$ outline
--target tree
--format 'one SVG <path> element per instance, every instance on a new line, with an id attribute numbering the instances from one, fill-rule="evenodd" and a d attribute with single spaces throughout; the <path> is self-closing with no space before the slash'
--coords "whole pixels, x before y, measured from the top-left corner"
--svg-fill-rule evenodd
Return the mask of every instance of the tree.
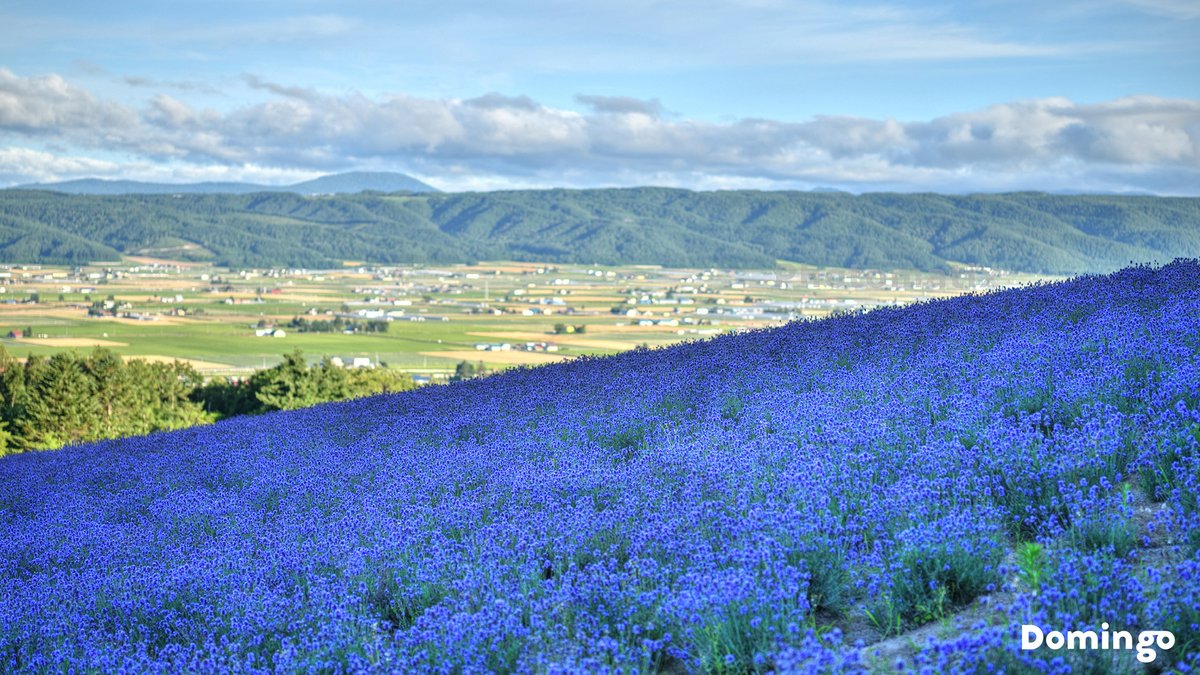
<path id="1" fill-rule="evenodd" d="M 24 377 L 25 371 L 21 363 L 9 355 L 6 349 L 0 344 L 0 456 L 20 451 L 18 440 L 9 430 L 14 420 L 19 419 L 24 413 L 27 396 Z"/>
<path id="2" fill-rule="evenodd" d="M 343 400 L 354 397 L 353 383 L 344 368 L 334 365 L 330 359 L 324 358 L 319 366 L 309 370 L 309 376 L 314 380 L 317 400 L 324 401 Z"/>
<path id="3" fill-rule="evenodd" d="M 451 381 L 461 381 L 486 375 L 488 371 L 484 363 L 480 361 L 474 364 L 465 360 L 457 364 L 454 375 L 451 377 Z"/>
<path id="4" fill-rule="evenodd" d="M 367 396 L 385 393 L 393 393 L 411 390 L 416 387 L 412 375 L 406 372 L 391 368 L 361 368 L 348 371 L 354 396 Z"/>
<path id="5" fill-rule="evenodd" d="M 285 355 L 284 362 L 272 368 L 257 372 L 250 378 L 250 385 L 254 388 L 255 396 L 265 410 L 290 410 L 308 406 L 319 402 L 316 379 L 309 376 L 308 367 L 301 351 L 297 348 L 291 354 Z"/>
<path id="6" fill-rule="evenodd" d="M 0 419 L 10 423 L 23 415 L 28 399 L 25 377 L 26 369 L 22 364 L 10 355 L 4 347 L 0 344 Z"/>
<path id="7" fill-rule="evenodd" d="M 100 425 L 100 407 L 95 396 L 94 384 L 84 371 L 74 353 L 56 353 L 45 361 L 30 359 L 26 366 L 26 382 L 30 391 L 25 413 L 15 426 L 25 448 L 47 449 L 95 438 Z"/>
<path id="8" fill-rule="evenodd" d="M 152 363 L 142 360 L 135 360 L 127 363 L 128 379 L 141 384 L 138 388 L 139 395 L 134 402 L 133 417 L 138 420 L 138 427 L 131 433 L 148 433 L 188 427 L 213 421 L 214 415 L 205 412 L 201 404 L 191 399 L 192 393 L 202 386 L 202 378 L 191 365 L 176 361 L 169 363 Z"/>
<path id="9" fill-rule="evenodd" d="M 120 356 L 110 350 L 98 348 L 85 360 L 80 363 L 82 369 L 92 381 L 98 412 L 98 428 L 94 431 L 97 437 L 107 438 L 144 432 L 137 423 L 139 390 L 145 383 L 140 379 L 131 378 L 129 372 Z"/>
<path id="10" fill-rule="evenodd" d="M 0 420 L 0 457 L 10 454 L 14 454 L 20 450 L 14 446 L 14 436 L 7 430 L 8 424 L 6 421 Z"/>
<path id="11" fill-rule="evenodd" d="M 213 380 L 193 390 L 189 396 L 190 400 L 198 405 L 204 413 L 220 418 L 261 412 L 261 405 L 257 398 L 254 387 L 248 381 L 236 381 L 222 378 Z"/>

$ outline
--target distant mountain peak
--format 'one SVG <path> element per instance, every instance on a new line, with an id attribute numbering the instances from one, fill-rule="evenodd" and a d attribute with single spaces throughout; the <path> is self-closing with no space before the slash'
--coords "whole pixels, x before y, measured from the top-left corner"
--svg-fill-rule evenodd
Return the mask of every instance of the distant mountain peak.
<path id="1" fill-rule="evenodd" d="M 427 193 L 440 191 L 435 188 L 406 174 L 394 172 L 364 172 L 356 171 L 329 175 L 295 184 L 276 186 L 244 182 L 223 182 L 161 183 L 91 178 L 49 183 L 37 183 L 15 186 L 15 189 L 47 190 L 72 194 L 110 195 L 136 194 L 217 193 L 240 194 L 256 192 L 287 192 L 307 195 L 324 194 L 352 194 L 366 191 Z"/>

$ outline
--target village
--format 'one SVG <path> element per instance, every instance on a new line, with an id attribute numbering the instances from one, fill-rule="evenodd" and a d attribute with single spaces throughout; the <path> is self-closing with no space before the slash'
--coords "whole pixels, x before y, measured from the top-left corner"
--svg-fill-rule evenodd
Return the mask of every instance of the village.
<path id="1" fill-rule="evenodd" d="M 774 270 L 673 269 L 648 266 L 613 267 L 504 262 L 439 267 L 383 266 L 351 263 L 340 269 L 231 269 L 196 263 L 131 257 L 122 261 L 84 266 L 0 265 L 0 345 L 17 358 L 65 349 L 109 348 L 129 359 L 184 360 L 209 376 L 244 374 L 279 363 L 283 354 L 299 348 L 311 361 L 326 358 L 346 368 L 389 367 L 405 369 L 421 382 L 445 379 L 464 361 L 483 363 L 488 370 L 657 346 L 800 320 L 1014 286 L 1042 278 L 977 267 L 941 272 L 820 268 L 782 263 Z"/>

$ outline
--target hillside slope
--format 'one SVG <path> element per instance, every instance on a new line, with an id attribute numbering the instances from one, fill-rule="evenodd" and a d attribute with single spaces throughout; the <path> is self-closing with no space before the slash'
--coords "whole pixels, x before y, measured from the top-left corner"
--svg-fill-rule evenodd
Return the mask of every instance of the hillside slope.
<path id="1" fill-rule="evenodd" d="M 187 255 L 233 266 L 333 266 L 346 259 L 385 263 L 442 263 L 505 259 L 592 264 L 656 264 L 681 267 L 771 267 L 779 260 L 843 267 L 942 269 L 955 262 L 1019 271 L 1064 274 L 1113 270 L 1134 262 L 1164 262 L 1178 256 L 1200 256 L 1200 198 L 1061 196 L 1032 193 L 964 196 L 731 191 L 701 192 L 654 188 L 440 194 L 364 194 L 314 197 L 282 193 L 85 196 L 16 190 L 0 191 L 0 236 L 0 262 L 78 263 L 192 244 Z"/>
<path id="2" fill-rule="evenodd" d="M 1171 629 L 1178 640 L 1156 663 L 1200 665 L 1200 517 L 1200 261 L 1179 261 L 1160 269 L 1132 268 L 1113 275 L 852 315 L 661 349 L 592 358 L 396 395 L 220 423 L 204 428 L 0 459 L 0 670 L 87 670 L 594 670 L 608 666 L 665 671 L 835 670 L 869 666 L 877 640 L 964 613 L 972 619 L 907 657 L 903 668 L 1047 667 L 1055 657 L 1092 672 L 1136 667 L 1132 652 L 1021 652 L 1016 645 L 1023 621 L 1059 631 L 1111 622 L 1113 630 Z"/>

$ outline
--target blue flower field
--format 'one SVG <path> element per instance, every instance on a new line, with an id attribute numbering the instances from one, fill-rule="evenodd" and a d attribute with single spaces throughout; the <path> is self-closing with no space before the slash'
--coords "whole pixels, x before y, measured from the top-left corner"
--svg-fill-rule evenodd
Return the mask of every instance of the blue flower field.
<path id="1" fill-rule="evenodd" d="M 1182 261 L 1060 283 L 855 314 L 676 346 L 515 371 L 471 381 L 168 433 L 0 458 L 0 671 L 9 672 L 1009 672 L 1196 672 L 1200 660 L 1200 261 Z M 1021 626 L 1100 631 L 1102 622 L 1115 630 L 1171 630 L 1176 642 L 1145 667 L 1132 651 L 1020 650 Z"/>

